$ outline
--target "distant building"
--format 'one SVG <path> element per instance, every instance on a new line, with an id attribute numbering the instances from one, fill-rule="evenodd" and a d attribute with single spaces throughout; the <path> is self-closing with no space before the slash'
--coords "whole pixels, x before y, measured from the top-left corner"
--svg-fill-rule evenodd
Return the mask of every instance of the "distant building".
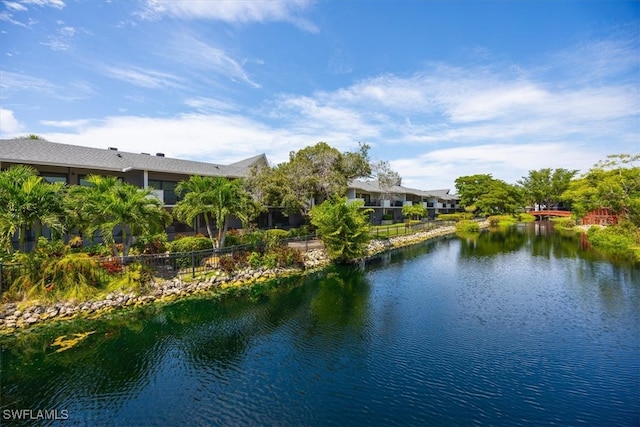
<path id="1" fill-rule="evenodd" d="M 399 221 L 403 219 L 402 208 L 407 205 L 422 204 L 427 210 L 429 219 L 434 219 L 439 213 L 452 213 L 464 211 L 459 205 L 460 201 L 458 197 L 449 193 L 450 189 L 430 190 L 420 190 L 397 185 L 387 189 L 382 189 L 377 181 L 369 181 L 355 180 L 349 183 L 347 193 L 347 201 L 361 200 L 365 207 L 373 209 L 371 220 L 374 224 L 380 223 L 384 214 L 390 215 L 392 221 Z"/>

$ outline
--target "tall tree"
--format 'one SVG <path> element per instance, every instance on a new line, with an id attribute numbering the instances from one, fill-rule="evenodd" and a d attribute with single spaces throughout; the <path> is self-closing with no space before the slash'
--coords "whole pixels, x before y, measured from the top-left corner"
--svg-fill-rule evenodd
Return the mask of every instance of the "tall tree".
<path id="1" fill-rule="evenodd" d="M 163 229 L 171 218 L 163 207 L 161 201 L 154 197 L 151 189 L 141 189 L 132 185 L 120 182 L 116 177 L 91 175 L 86 178 L 90 185 L 86 186 L 73 186 L 70 191 L 73 197 L 79 204 L 78 208 L 83 212 L 82 216 L 86 219 L 86 226 L 91 235 L 97 230 L 105 242 L 111 245 L 113 256 L 121 255 L 115 244 L 115 233 L 119 230 L 122 236 L 122 256 L 127 256 L 133 241 L 133 237 L 153 233 Z"/>
<path id="2" fill-rule="evenodd" d="M 264 206 L 282 206 L 287 214 L 300 214 L 307 216 L 314 205 L 332 197 L 343 195 L 346 191 L 348 182 L 356 178 L 369 176 L 371 172 L 368 157 L 368 151 L 369 147 L 365 144 L 361 144 L 358 152 L 349 152 L 343 153 L 323 142 L 314 145 L 289 154 L 289 162 L 282 163 L 273 168 L 254 168 L 248 178 L 248 185 L 252 192 Z"/>
<path id="3" fill-rule="evenodd" d="M 554 205 L 561 201 L 561 196 L 568 187 L 571 180 L 576 174 L 578 170 L 569 170 L 561 168 L 553 170 L 549 168 L 529 171 L 529 175 L 518 181 L 518 184 L 522 187 L 524 196 L 526 202 L 542 209 L 549 209 Z"/>
<path id="4" fill-rule="evenodd" d="M 0 232 L 3 245 L 7 251 L 12 252 L 11 240 L 14 234 L 18 232 L 19 249 L 24 251 L 26 243 L 26 233 L 33 228 L 36 232 L 36 244 L 44 226 L 61 233 L 64 229 L 62 220 L 63 212 L 63 205 L 64 185 L 60 183 L 50 184 L 37 175 L 36 169 L 22 165 L 18 165 L 0 173 Z"/>
<path id="5" fill-rule="evenodd" d="M 459 177 L 455 181 L 457 193 L 460 197 L 460 204 L 467 210 L 486 216 L 490 215 L 514 213 L 522 207 L 523 201 L 522 194 L 519 188 L 500 180 L 495 179 L 489 174 L 477 174 L 475 175 Z"/>
<path id="6" fill-rule="evenodd" d="M 401 181 L 402 179 L 398 172 L 394 171 L 391 167 L 389 161 L 378 161 L 371 164 L 371 177 L 376 180 L 377 180 L 380 193 L 381 200 L 392 200 L 395 196 L 394 187 L 401 185 Z M 384 213 L 386 213 L 386 209 L 383 209 Z"/>
<path id="7" fill-rule="evenodd" d="M 601 161 L 580 178 L 572 181 L 567 189 L 563 194 L 563 199 L 571 203 L 572 211 L 580 218 L 592 210 L 604 207 L 632 222 L 635 226 L 640 226 L 640 167 L 633 165 L 640 160 L 640 155 L 619 154 L 608 156 L 606 160 Z"/>

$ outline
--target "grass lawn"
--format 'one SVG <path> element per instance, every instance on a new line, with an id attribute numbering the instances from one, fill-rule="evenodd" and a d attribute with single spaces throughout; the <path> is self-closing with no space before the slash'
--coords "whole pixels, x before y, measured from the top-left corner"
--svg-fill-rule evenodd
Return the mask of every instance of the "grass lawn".
<path id="1" fill-rule="evenodd" d="M 412 226 L 408 226 L 404 223 L 395 223 L 397 224 L 388 225 L 372 226 L 370 233 L 373 238 L 387 238 L 407 235 L 414 234 L 420 231 L 427 230 L 436 227 L 432 224 L 426 223 L 420 223 L 412 224 Z"/>

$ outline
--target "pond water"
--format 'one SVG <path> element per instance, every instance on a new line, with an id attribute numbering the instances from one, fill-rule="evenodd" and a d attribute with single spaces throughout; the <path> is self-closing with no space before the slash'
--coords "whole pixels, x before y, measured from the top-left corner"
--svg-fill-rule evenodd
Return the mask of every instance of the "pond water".
<path id="1" fill-rule="evenodd" d="M 474 238 L 447 237 L 385 255 L 362 268 L 335 268 L 309 278 L 281 280 L 277 287 L 236 298 L 187 300 L 164 306 L 147 307 L 105 319 L 69 322 L 2 340 L 0 425 L 221 425 L 338 426 L 417 425 L 557 425 L 630 426 L 640 424 L 640 266 L 604 260 L 586 248 L 577 236 L 554 233 L 550 225 L 537 223 L 484 233 Z M 59 352 L 51 345 L 58 336 L 92 332 L 72 348 Z"/>

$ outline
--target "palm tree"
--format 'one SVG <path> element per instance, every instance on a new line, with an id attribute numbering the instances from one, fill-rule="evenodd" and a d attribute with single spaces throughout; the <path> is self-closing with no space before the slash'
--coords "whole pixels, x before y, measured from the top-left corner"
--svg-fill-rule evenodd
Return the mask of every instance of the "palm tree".
<path id="1" fill-rule="evenodd" d="M 177 202 L 173 212 L 176 219 L 187 224 L 193 225 L 194 221 L 199 215 L 203 215 L 209 237 L 214 248 L 215 243 L 211 226 L 212 218 L 214 195 L 213 189 L 215 185 L 212 177 L 205 177 L 197 176 L 191 176 L 189 180 L 179 182 L 175 189 L 175 193 L 179 196 L 186 193 L 183 199 Z"/>
<path id="2" fill-rule="evenodd" d="M 120 182 L 117 178 L 92 175 L 86 178 L 91 185 L 75 187 L 71 190 L 76 202 L 82 203 L 79 207 L 86 222 L 87 228 L 92 235 L 97 230 L 105 242 L 111 245 L 114 256 L 118 256 L 119 252 L 115 243 L 114 233 L 119 228 L 122 235 L 122 256 L 127 256 L 133 240 L 133 236 L 137 236 L 158 231 L 164 227 L 170 216 L 163 208 L 161 201 L 154 197 L 151 190 L 138 188 L 132 185 Z"/>
<path id="3" fill-rule="evenodd" d="M 19 249 L 24 251 L 26 234 L 31 228 L 36 230 L 36 240 L 41 235 L 43 225 L 54 231 L 62 232 L 64 228 L 61 218 L 63 214 L 63 203 L 64 185 L 60 183 L 50 184 L 37 175 L 36 169 L 22 165 L 17 165 L 4 172 L 0 173 L 0 234 L 3 246 L 11 253 L 11 238 L 17 231 L 19 240 Z"/>
<path id="4" fill-rule="evenodd" d="M 191 224 L 198 215 L 203 214 L 209 235 L 212 240 L 212 244 L 215 248 L 210 218 L 215 220 L 218 233 L 217 237 L 218 247 L 223 247 L 231 216 L 236 217 L 245 224 L 249 221 L 255 211 L 255 205 L 251 197 L 245 189 L 241 180 L 232 180 L 222 177 L 208 177 L 192 176 L 189 180 L 180 182 L 176 188 L 178 194 L 186 193 L 184 199 L 179 202 L 174 210 L 174 214 L 179 221 Z"/>
<path id="5" fill-rule="evenodd" d="M 255 210 L 255 205 L 252 198 L 245 189 L 241 180 L 231 180 L 221 177 L 213 177 L 215 184 L 214 195 L 215 199 L 214 204 L 214 217 L 215 215 L 218 231 L 218 239 L 219 247 L 223 247 L 230 220 L 232 216 L 240 220 L 243 224 L 247 224 Z"/>

